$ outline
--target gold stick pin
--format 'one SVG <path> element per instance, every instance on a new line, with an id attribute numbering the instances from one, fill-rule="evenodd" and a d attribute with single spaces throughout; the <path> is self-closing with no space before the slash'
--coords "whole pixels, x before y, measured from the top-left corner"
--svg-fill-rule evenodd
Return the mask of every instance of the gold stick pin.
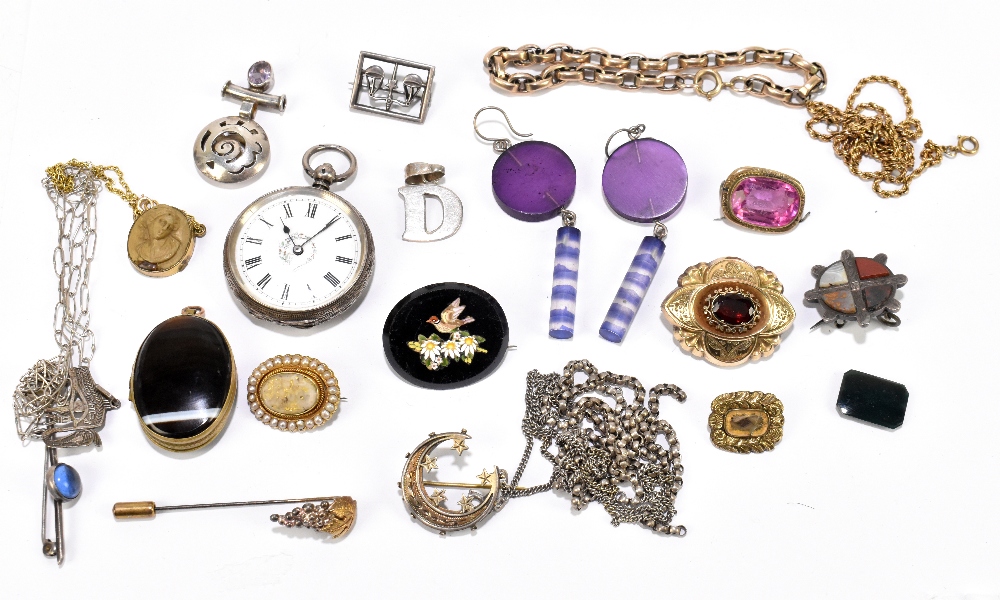
<path id="1" fill-rule="evenodd" d="M 158 512 L 193 509 L 281 504 L 304 503 L 301 507 L 297 507 L 283 515 L 271 514 L 270 521 L 289 527 L 304 527 L 325 532 L 336 538 L 346 533 L 352 526 L 356 517 L 356 501 L 348 496 L 329 496 L 323 497 L 277 500 L 270 500 L 159 506 L 150 501 L 121 502 L 114 504 L 112 512 L 116 520 L 154 518 Z"/>

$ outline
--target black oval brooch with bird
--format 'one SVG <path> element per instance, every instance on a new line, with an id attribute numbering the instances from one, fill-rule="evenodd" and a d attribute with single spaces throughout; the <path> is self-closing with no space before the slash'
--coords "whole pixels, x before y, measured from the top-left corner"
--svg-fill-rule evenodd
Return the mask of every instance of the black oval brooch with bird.
<path id="1" fill-rule="evenodd" d="M 390 366 L 404 379 L 420 387 L 439 389 L 449 389 L 469 385 L 487 376 L 500 365 L 508 347 L 509 329 L 505 314 L 499 303 L 488 293 L 474 286 L 460 283 L 439 283 L 420 288 L 401 299 L 389 313 L 383 331 L 383 347 Z"/>

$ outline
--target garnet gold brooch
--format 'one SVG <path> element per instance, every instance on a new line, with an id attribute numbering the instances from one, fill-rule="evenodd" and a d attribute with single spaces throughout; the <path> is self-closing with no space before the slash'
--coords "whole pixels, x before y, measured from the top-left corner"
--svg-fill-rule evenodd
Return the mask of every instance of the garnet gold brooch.
<path id="1" fill-rule="evenodd" d="M 721 258 L 708 263 L 700 263 L 687 269 L 678 279 L 678 287 L 662 303 L 663 313 L 673 326 L 674 336 L 680 343 L 682 348 L 717 365 L 732 366 L 770 355 L 780 343 L 780 334 L 789 328 L 794 320 L 795 310 L 787 299 L 782 296 L 783 287 L 774 274 L 761 267 L 755 267 L 739 258 Z"/>

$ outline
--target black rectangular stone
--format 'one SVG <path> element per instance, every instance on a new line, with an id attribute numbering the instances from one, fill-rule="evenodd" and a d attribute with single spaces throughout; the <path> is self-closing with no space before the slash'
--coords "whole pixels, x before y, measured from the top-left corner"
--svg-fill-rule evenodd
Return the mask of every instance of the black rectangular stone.
<path id="1" fill-rule="evenodd" d="M 850 370 L 844 374 L 837 402 L 837 408 L 842 414 L 890 429 L 897 429 L 903 422 L 908 401 L 908 391 L 904 385 L 854 370 Z"/>

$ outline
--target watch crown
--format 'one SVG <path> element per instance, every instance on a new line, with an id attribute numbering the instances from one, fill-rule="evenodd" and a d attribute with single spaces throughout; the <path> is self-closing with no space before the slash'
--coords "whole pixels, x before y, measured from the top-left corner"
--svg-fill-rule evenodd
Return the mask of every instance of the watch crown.
<path id="1" fill-rule="evenodd" d="M 336 181 L 337 174 L 336 172 L 330 163 L 324 163 L 315 168 L 313 177 L 314 179 L 313 187 L 328 190 L 332 184 Z"/>

